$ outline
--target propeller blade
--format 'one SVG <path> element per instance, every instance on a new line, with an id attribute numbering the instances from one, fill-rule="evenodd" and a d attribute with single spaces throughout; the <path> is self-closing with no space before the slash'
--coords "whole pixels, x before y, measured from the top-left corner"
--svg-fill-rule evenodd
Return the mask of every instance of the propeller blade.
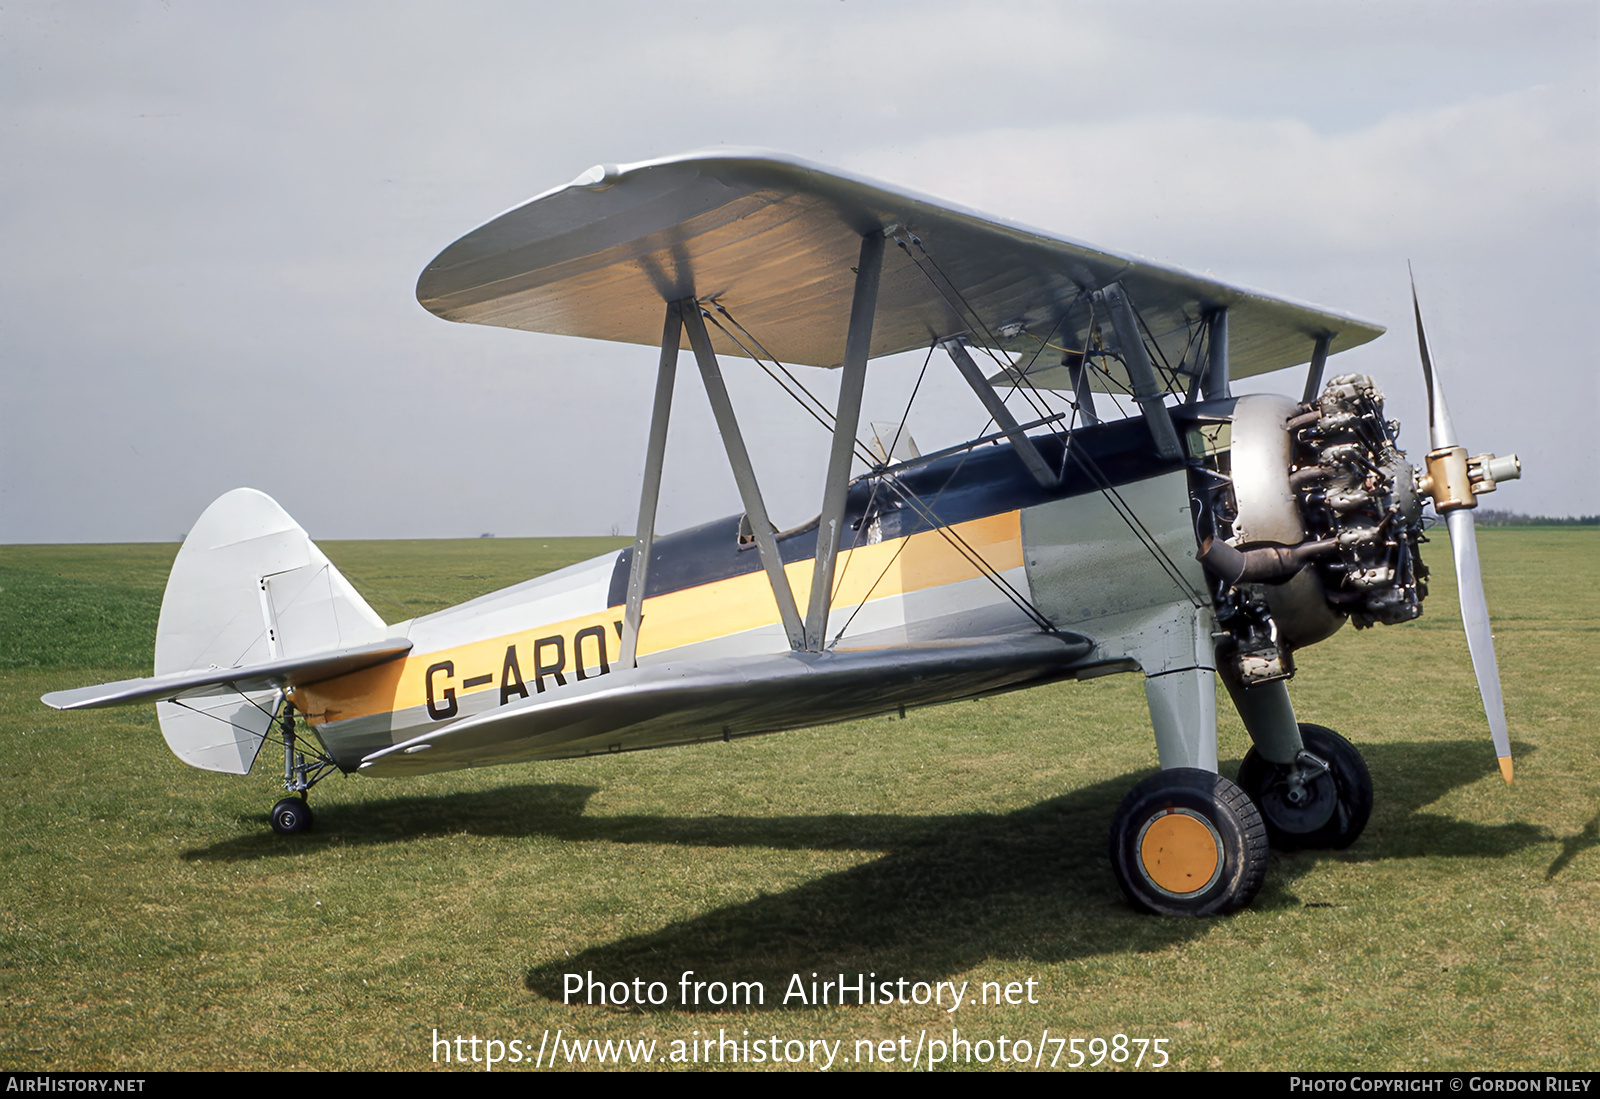
<path id="1" fill-rule="evenodd" d="M 1513 775 L 1510 742 L 1487 605 L 1483 587 L 1475 534 L 1475 520 L 1471 509 L 1454 509 L 1446 517 L 1457 574 L 1459 603 L 1470 654 L 1503 779 L 1510 785 Z"/>
<path id="2" fill-rule="evenodd" d="M 1504 781 L 1512 783 L 1513 769 L 1503 698 L 1476 542 L 1475 521 L 1471 508 L 1456 506 L 1445 513 L 1457 574 L 1459 605 L 1477 683 Z M 1428 396 L 1431 444 L 1434 451 L 1458 446 L 1443 392 L 1432 365 L 1412 272 L 1411 285 L 1419 349 Z"/>
<path id="3" fill-rule="evenodd" d="M 1431 448 L 1436 450 L 1457 445 L 1454 431 L 1442 390 L 1437 381 L 1428 348 L 1416 290 L 1414 276 L 1408 264 L 1408 271 L 1411 275 L 1411 286 L 1418 341 L 1428 398 Z"/>

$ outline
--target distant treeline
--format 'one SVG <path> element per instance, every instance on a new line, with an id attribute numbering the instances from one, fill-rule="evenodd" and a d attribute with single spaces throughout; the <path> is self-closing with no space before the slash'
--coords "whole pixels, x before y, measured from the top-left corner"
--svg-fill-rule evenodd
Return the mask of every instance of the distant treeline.
<path id="1" fill-rule="evenodd" d="M 1555 517 L 1538 515 L 1532 516 L 1506 511 L 1479 508 L 1476 512 L 1477 524 L 1488 526 L 1600 526 L 1600 515 Z"/>

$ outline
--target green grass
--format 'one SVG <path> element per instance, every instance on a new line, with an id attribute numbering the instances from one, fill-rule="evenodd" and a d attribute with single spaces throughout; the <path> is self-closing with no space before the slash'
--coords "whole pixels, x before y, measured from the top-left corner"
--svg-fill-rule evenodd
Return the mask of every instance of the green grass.
<path id="1" fill-rule="evenodd" d="M 287 840 L 269 832 L 265 812 L 278 795 L 273 759 L 244 779 L 192 771 L 167 753 L 150 708 L 57 714 L 36 702 L 42 692 L 146 673 L 171 546 L 0 547 L 0 1016 L 0 1066 L 25 1069 L 430 1068 L 432 1033 L 538 1041 L 541 1036 L 674 1040 L 707 1033 L 843 1041 L 842 1061 L 859 1038 L 1040 1036 L 1165 1037 L 1174 1067 L 1248 1069 L 1595 1068 L 1600 1037 L 1600 768 L 1594 732 L 1600 691 L 1600 530 L 1505 528 L 1480 532 L 1516 756 L 1517 784 L 1501 784 L 1471 681 L 1443 539 L 1428 549 L 1435 580 L 1425 619 L 1405 627 L 1345 632 L 1302 654 L 1293 693 L 1302 718 L 1340 728 L 1370 760 L 1378 800 L 1369 830 L 1348 852 L 1273 855 L 1263 893 L 1248 911 L 1204 921 L 1141 917 L 1122 901 L 1106 863 L 1106 829 L 1122 794 L 1155 765 L 1140 683 L 1128 675 L 729 744 L 400 780 L 330 779 L 314 791 L 315 832 Z M 323 547 L 388 620 L 417 615 L 618 545 L 618 540 L 331 543 Z M 1037 980 L 1038 1005 L 803 1007 L 774 1006 L 793 973 L 981 983 Z M 760 1011 L 621 1010 L 561 1004 L 564 973 L 676 983 L 685 969 L 704 979 L 763 981 L 769 1004 Z M 1223 771 L 1231 774 L 1248 743 L 1227 706 L 1222 709 Z"/>

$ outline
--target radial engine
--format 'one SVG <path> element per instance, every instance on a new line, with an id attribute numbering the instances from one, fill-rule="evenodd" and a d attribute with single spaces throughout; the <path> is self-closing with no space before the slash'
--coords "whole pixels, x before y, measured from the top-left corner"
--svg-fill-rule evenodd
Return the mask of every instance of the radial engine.
<path id="1" fill-rule="evenodd" d="M 1224 671 L 1249 686 L 1293 675 L 1293 650 L 1331 636 L 1348 619 L 1359 628 L 1412 620 L 1420 615 L 1428 576 L 1417 549 L 1424 536 L 1416 473 L 1397 444 L 1398 424 L 1383 417 L 1383 395 L 1368 376 L 1353 374 L 1333 378 L 1314 402 L 1300 404 L 1282 396 L 1256 395 L 1239 398 L 1231 414 L 1229 446 L 1215 447 L 1194 483 L 1200 559 L 1210 576 L 1222 637 L 1218 653 Z"/>

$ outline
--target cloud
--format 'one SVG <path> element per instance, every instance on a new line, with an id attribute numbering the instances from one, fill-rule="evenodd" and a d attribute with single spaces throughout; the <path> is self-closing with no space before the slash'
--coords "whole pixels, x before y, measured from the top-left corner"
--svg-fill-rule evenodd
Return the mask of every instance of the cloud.
<path id="1" fill-rule="evenodd" d="M 473 225 L 599 161 L 632 161 L 718 143 L 772 146 L 1078 238 L 1405 326 L 1405 259 L 1416 259 L 1440 354 L 1461 363 L 1452 399 L 1460 428 L 1536 447 L 1520 492 L 1531 508 L 1600 510 L 1600 498 L 1561 450 L 1593 427 L 1595 381 L 1579 324 L 1596 298 L 1596 6 L 1589 2 L 1451 5 L 1328 2 L 1179 4 L 921 3 L 738 5 L 695 1 L 551 6 L 510 3 L 233 6 L 25 4 L 0 9 L 0 92 L 9 107 L 0 167 L 0 335 L 7 406 L 39 410 L 0 435 L 0 539 L 172 537 L 218 492 L 248 482 L 275 491 L 313 531 L 340 536 L 593 531 L 630 523 L 654 356 L 634 350 L 441 324 L 416 306 L 411 286 L 426 260 Z M 734 396 L 776 451 L 755 457 L 785 515 L 814 512 L 817 472 L 793 455 L 813 441 L 757 378 Z M 671 524 L 737 507 L 710 422 L 686 411 L 668 463 Z M 506 489 L 529 470 L 529 440 L 553 454 L 590 453 L 583 491 Z M 1414 351 L 1392 336 L 1361 350 L 1361 369 L 1414 371 Z M 964 432 L 975 406 L 957 384 L 933 424 Z M 874 373 L 904 384 L 870 414 L 896 416 L 921 362 Z M 597 385 L 605 389 L 606 446 L 589 445 Z M 917 422 L 943 364 L 932 369 L 913 424 L 924 447 L 948 440 Z M 1509 400 L 1501 388 L 1509 362 L 1526 391 Z"/>
<path id="2" fill-rule="evenodd" d="M 922 189 L 1079 238 L 1171 259 L 1239 254 L 1255 247 L 1344 258 L 1390 252 L 1400 238 L 1417 247 L 1450 250 L 1465 238 L 1473 248 L 1501 248 L 1596 223 L 1596 101 L 1588 90 L 1543 86 L 1443 107 L 1400 113 L 1347 132 L 1328 133 L 1296 118 L 1235 117 L 1196 113 L 1157 113 L 1113 122 L 1075 122 L 939 136 L 890 151 L 863 151 L 852 166 L 883 178 L 915 182 Z"/>

